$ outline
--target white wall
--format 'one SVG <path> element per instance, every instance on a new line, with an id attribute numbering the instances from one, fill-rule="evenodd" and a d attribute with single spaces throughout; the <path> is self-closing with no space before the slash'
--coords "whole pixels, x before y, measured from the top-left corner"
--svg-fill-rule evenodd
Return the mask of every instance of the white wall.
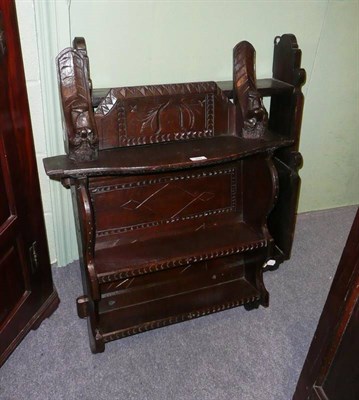
<path id="1" fill-rule="evenodd" d="M 257 77 L 271 77 L 273 38 L 283 33 L 294 33 L 303 52 L 302 66 L 307 70 L 307 82 L 304 87 L 305 101 L 301 148 L 305 167 L 301 170 L 302 186 L 299 211 L 308 211 L 359 203 L 359 59 L 359 2 L 347 0 L 339 1 L 167 1 L 34 0 L 16 0 L 38 161 L 46 155 L 63 153 L 57 98 L 54 57 L 61 48 L 70 45 L 70 39 L 77 35 L 86 37 L 90 57 L 92 78 L 95 87 L 210 80 L 229 80 L 232 76 L 232 48 L 239 40 L 248 39 L 257 49 Z M 58 258 L 61 265 L 77 257 L 74 231 L 68 193 L 57 182 L 49 186 L 40 162 L 39 170 L 52 259 Z M 46 100 L 42 104 L 41 89 Z M 48 103 L 54 103 L 49 110 Z M 53 232 L 53 222 L 57 226 Z"/>
<path id="2" fill-rule="evenodd" d="M 311 2 L 293 1 L 166 1 L 98 1 L 72 0 L 70 9 L 71 17 L 71 36 L 84 36 L 87 40 L 94 86 L 127 85 L 205 80 L 227 80 L 232 78 L 232 49 L 240 40 L 249 40 L 257 50 L 257 77 L 271 77 L 273 46 L 274 37 L 283 33 L 295 32 L 299 43 L 306 50 L 303 54 L 303 64 L 311 68 L 314 62 L 315 54 L 328 5 L 326 1 Z"/>
<path id="3" fill-rule="evenodd" d="M 304 167 L 301 172 L 302 180 L 302 191 L 299 210 L 308 211 L 355 204 L 359 204 L 359 22 L 359 1 L 330 1 L 322 24 L 321 33 L 316 49 L 314 62 L 310 67 L 308 79 L 306 86 L 306 98 L 302 131 L 301 150 L 305 159 Z"/>

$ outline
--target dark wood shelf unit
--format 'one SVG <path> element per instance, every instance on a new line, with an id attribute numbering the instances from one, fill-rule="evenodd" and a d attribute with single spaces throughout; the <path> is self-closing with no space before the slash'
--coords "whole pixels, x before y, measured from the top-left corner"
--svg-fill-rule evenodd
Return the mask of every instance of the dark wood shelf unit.
<path id="1" fill-rule="evenodd" d="M 296 40 L 293 35 L 284 35 L 275 39 L 273 78 L 255 81 L 255 50 L 249 42 L 240 42 L 233 50 L 233 83 L 200 82 L 115 88 L 93 90 L 89 74 L 89 63 L 84 38 L 74 38 L 73 47 L 62 50 L 57 59 L 60 92 L 66 131 L 66 154 L 44 159 L 46 173 L 72 191 L 78 239 L 84 294 L 77 299 L 78 317 L 87 318 L 91 349 L 94 353 L 103 351 L 108 341 L 241 305 L 248 309 L 269 304 L 269 296 L 263 282 L 263 270 L 270 259 L 279 263 L 290 256 L 299 188 L 298 171 L 301 159 L 298 146 L 302 105 L 301 86 L 304 82 Z M 263 104 L 262 96 L 271 96 L 271 111 L 269 116 Z"/>

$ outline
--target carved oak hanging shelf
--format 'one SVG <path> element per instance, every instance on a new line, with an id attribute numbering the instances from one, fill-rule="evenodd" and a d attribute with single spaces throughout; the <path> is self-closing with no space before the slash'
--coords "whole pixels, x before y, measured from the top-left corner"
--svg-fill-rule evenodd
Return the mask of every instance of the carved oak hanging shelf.
<path id="1" fill-rule="evenodd" d="M 244 304 L 248 308 L 268 304 L 268 295 L 262 279 L 263 266 L 271 259 L 278 263 L 290 257 L 299 187 L 298 170 L 302 164 L 298 147 L 303 101 L 301 87 L 305 79 L 305 72 L 300 67 L 301 53 L 293 35 L 288 34 L 274 39 L 273 79 L 255 80 L 255 50 L 249 42 L 241 42 L 234 49 L 233 83 L 203 82 L 104 89 L 92 90 L 84 38 L 74 38 L 73 47 L 62 51 L 57 58 L 57 64 L 66 138 L 66 154 L 44 160 L 47 174 L 72 189 L 77 227 L 84 293 L 77 301 L 79 317 L 87 317 L 92 352 L 103 351 L 106 342 L 129 335 Z M 270 117 L 263 104 L 262 96 L 271 96 Z"/>

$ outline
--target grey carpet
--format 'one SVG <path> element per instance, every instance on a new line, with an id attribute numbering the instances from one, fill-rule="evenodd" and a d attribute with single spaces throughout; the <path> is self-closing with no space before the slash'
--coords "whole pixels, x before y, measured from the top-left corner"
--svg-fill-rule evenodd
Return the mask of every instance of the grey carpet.
<path id="1" fill-rule="evenodd" d="M 187 322 L 148 332 L 107 344 L 105 353 L 96 355 L 91 354 L 88 344 L 86 321 L 77 318 L 74 299 L 82 292 L 77 262 L 65 268 L 53 268 L 54 278 L 61 300 L 59 309 L 35 331 L 29 334 L 0 370 L 0 400 L 6 400 L 115 399 L 132 400 L 190 400 L 290 400 L 305 358 L 351 225 L 357 207 L 346 207 L 333 210 L 299 215 L 292 258 L 277 270 L 265 273 L 265 282 L 270 294 L 270 306 L 249 312 L 240 307 Z"/>

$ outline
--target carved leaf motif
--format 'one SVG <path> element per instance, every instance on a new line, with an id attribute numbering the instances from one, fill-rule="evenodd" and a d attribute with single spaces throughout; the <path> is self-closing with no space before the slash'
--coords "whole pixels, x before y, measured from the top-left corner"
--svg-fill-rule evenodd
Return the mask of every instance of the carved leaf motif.
<path id="1" fill-rule="evenodd" d="M 186 130 L 187 129 L 191 130 L 193 127 L 195 122 L 195 118 L 193 110 L 194 109 L 190 107 L 185 103 L 184 99 L 181 99 L 181 103 L 179 106 L 181 118 L 181 126 L 182 130 Z M 189 125 L 186 129 L 184 126 L 184 120 L 183 116 L 184 112 L 186 112 L 188 116 L 189 120 Z"/>
<path id="2" fill-rule="evenodd" d="M 155 134 L 160 134 L 159 117 L 160 111 L 170 103 L 168 102 L 166 103 L 162 103 L 159 105 L 149 110 L 147 114 L 142 123 L 140 132 L 143 133 L 143 132 L 147 127 L 151 127 Z"/>
<path id="3" fill-rule="evenodd" d="M 148 111 L 147 114 L 142 123 L 140 133 L 144 133 L 145 129 L 150 127 L 153 132 L 157 135 L 161 133 L 162 129 L 161 122 L 162 112 L 170 106 L 177 107 L 179 120 L 178 119 L 179 131 L 184 132 L 190 130 L 193 128 L 195 121 L 195 115 L 193 109 L 190 105 L 186 104 L 185 99 L 181 99 L 177 104 L 170 100 L 165 103 L 162 103 Z"/>

